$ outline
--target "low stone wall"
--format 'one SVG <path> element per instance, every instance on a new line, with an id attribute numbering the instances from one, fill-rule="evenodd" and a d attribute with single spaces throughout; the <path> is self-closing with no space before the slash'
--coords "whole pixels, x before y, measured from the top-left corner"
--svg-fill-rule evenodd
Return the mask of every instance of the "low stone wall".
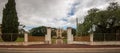
<path id="1" fill-rule="evenodd" d="M 84 42 L 80 41 L 73 41 L 72 44 L 83 44 L 90 45 L 91 43 L 92 42 L 88 42 L 82 41 Z"/>
<path id="2" fill-rule="evenodd" d="M 28 36 L 28 42 L 44 42 L 45 40 L 45 36 Z"/>
<path id="3" fill-rule="evenodd" d="M 26 42 L 28 43 L 24 42 L 0 42 L 0 45 L 19 45 L 17 46 L 22 45 L 30 45 L 41 44 L 45 44 L 45 42 Z"/>
<path id="4" fill-rule="evenodd" d="M 0 42 L 0 45 L 24 45 L 24 42 Z"/>
<path id="5" fill-rule="evenodd" d="M 77 35 L 75 38 L 74 36 L 74 41 L 81 41 L 84 42 L 82 41 L 89 42 L 90 42 L 90 36 L 80 36 L 78 37 Z"/>
<path id="6" fill-rule="evenodd" d="M 23 44 L 24 45 L 32 45 L 41 44 L 45 44 L 45 42 L 28 42 Z"/>
<path id="7" fill-rule="evenodd" d="M 102 41 L 100 42 L 92 42 L 91 45 L 120 45 L 120 41 Z"/>

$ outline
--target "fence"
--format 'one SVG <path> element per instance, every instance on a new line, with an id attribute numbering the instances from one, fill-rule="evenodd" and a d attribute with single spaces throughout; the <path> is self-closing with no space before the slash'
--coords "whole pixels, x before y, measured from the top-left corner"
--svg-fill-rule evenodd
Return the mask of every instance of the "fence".
<path id="1" fill-rule="evenodd" d="M 96 41 L 120 41 L 120 33 L 94 33 L 94 35 L 93 40 Z"/>
<path id="2" fill-rule="evenodd" d="M 24 42 L 24 35 L 15 33 L 6 33 L 4 34 L 0 34 L 0 42 L 5 42 L 3 41 L 8 42 L 14 42 L 12 41 L 17 42 Z"/>
<path id="3" fill-rule="evenodd" d="M 5 34 L 0 34 L 0 45 L 25 45 L 38 44 L 45 44 L 45 40 L 44 42 L 45 38 L 46 37 L 39 37 L 29 36 L 28 33 L 24 33 L 24 35 L 12 33 L 9 33 Z M 4 38 L 4 39 L 3 40 L 3 38 Z M 14 42 L 14 40 L 15 40 L 15 41 Z"/>
<path id="4" fill-rule="evenodd" d="M 72 33 L 71 32 L 72 29 L 69 27 L 67 30 L 67 34 L 68 38 L 67 36 L 68 40 L 67 38 L 68 44 L 82 44 L 95 45 L 120 45 L 120 33 L 95 33 L 89 34 L 89 36 L 88 37 L 84 36 L 79 36 L 81 37 L 76 36 L 78 37 L 73 37 Z"/>

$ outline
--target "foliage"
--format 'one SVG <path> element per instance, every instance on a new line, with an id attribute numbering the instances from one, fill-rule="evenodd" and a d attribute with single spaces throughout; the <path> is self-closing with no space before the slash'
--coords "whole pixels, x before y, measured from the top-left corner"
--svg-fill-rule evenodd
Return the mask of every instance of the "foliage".
<path id="1" fill-rule="evenodd" d="M 52 35 L 53 36 L 57 36 L 56 32 L 56 28 L 52 28 L 51 36 Z"/>
<path id="2" fill-rule="evenodd" d="M 4 10 L 3 8 L 3 13 L 2 26 L 2 32 L 3 36 L 2 34 L 2 39 L 5 41 L 15 41 L 17 38 L 18 32 L 18 28 L 19 24 L 16 10 L 16 5 L 15 0 L 8 0 L 8 3 L 6 4 Z"/>
<path id="3" fill-rule="evenodd" d="M 79 24 L 79 34 L 82 35 L 84 34 L 82 33 L 87 33 L 94 32 L 94 36 L 95 34 L 94 39 L 96 41 L 112 41 L 119 40 L 119 36 L 116 35 L 116 33 L 120 33 L 120 5 L 117 4 L 119 3 L 114 2 L 112 3 L 110 3 L 110 4 L 106 10 L 101 10 L 94 8 L 88 11 L 88 15 L 85 17 L 85 21 L 81 24 Z"/>
<path id="4" fill-rule="evenodd" d="M 47 27 L 45 26 L 39 26 L 41 27 L 36 27 L 31 29 L 30 32 L 31 35 L 36 36 L 45 36 L 47 33 Z M 51 34 L 52 36 L 56 36 L 56 28 L 51 28 Z"/>
<path id="5" fill-rule="evenodd" d="M 89 33 L 95 31 L 95 33 L 116 33 L 116 30 L 120 30 L 120 7 L 117 2 L 114 2 L 110 3 L 110 4 L 106 10 L 100 10 L 96 8 L 90 9 L 88 12 L 88 14 L 85 18 L 83 23 L 81 24 L 79 24 L 79 34 L 82 34 L 84 32 L 85 33 Z"/>
<path id="6" fill-rule="evenodd" d="M 67 37 L 67 31 L 64 31 L 62 34 L 63 37 Z"/>
<path id="7" fill-rule="evenodd" d="M 72 28 L 72 33 L 75 37 L 76 33 L 76 29 Z"/>
<path id="8" fill-rule="evenodd" d="M 30 31 L 30 34 L 33 36 L 45 36 L 47 33 L 47 27 L 43 26 L 42 26 L 34 28 L 33 27 Z"/>

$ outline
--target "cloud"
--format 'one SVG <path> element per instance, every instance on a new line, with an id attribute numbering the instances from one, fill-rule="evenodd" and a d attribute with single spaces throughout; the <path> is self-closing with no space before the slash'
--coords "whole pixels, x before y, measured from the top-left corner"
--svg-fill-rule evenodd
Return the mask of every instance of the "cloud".
<path id="1" fill-rule="evenodd" d="M 25 24 L 26 25 L 31 25 L 40 26 L 41 25 L 55 27 L 61 27 L 61 25 L 65 24 L 63 22 L 65 21 L 59 20 L 65 17 L 66 15 L 67 17 L 68 10 L 70 6 L 69 4 L 70 4 L 73 2 L 69 0 L 35 0 L 37 1 L 31 0 L 16 0 L 18 5 L 17 4 L 18 8 L 17 6 L 18 12 L 20 14 L 18 14 L 20 18 L 19 18 L 21 23 Z"/>
<path id="2" fill-rule="evenodd" d="M 99 0 L 76 0 L 73 5 L 76 4 L 78 5 L 74 6 L 72 7 L 74 7 L 76 11 L 73 13 L 76 14 L 71 17 L 75 16 L 73 17 L 76 18 L 76 17 L 79 18 L 79 23 L 82 23 L 84 21 L 84 17 L 87 15 L 87 11 L 91 9 L 92 8 L 97 8 L 102 10 L 107 8 L 106 7 L 109 5 L 110 2 L 116 2 L 120 3 L 120 0 L 101 0 L 103 1 Z"/>
<path id="3" fill-rule="evenodd" d="M 101 0 L 103 1 L 99 0 L 16 0 L 17 11 L 19 19 L 19 21 L 22 25 L 23 24 L 27 26 L 26 28 L 28 29 L 29 27 L 29 29 L 36 26 L 42 26 L 57 27 L 57 28 L 62 27 L 75 27 L 76 25 L 76 17 L 80 18 L 79 19 L 79 21 L 80 23 L 84 21 L 84 16 L 88 15 L 87 14 L 87 11 L 92 8 L 96 8 L 94 7 L 101 9 L 105 9 L 108 5 L 110 2 L 115 1 L 119 2 L 120 4 L 120 1 L 118 0 Z M 2 20 L 2 10 L 5 4 L 6 2 L 7 4 L 7 0 L 0 0 L 0 20 Z"/>

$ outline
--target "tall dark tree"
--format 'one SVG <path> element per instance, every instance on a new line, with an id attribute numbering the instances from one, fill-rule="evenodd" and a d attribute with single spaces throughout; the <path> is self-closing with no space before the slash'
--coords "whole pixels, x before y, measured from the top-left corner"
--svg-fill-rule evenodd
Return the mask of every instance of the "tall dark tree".
<path id="1" fill-rule="evenodd" d="M 6 4 L 4 10 L 3 8 L 3 13 L 2 26 L 2 32 L 3 36 L 2 34 L 2 39 L 5 41 L 15 41 L 17 39 L 18 29 L 19 24 L 18 19 L 17 13 L 16 10 L 16 5 L 15 0 L 8 0 L 8 3 Z"/>

